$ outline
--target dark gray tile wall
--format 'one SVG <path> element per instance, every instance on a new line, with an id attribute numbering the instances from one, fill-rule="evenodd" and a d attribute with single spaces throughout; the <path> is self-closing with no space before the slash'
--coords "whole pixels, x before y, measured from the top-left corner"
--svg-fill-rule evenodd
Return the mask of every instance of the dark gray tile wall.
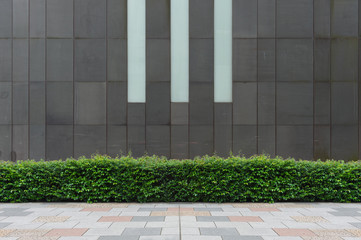
<path id="1" fill-rule="evenodd" d="M 227 157 L 230 152 L 247 156 L 255 154 L 310 159 L 357 159 L 361 157 L 361 149 L 359 145 L 361 138 L 361 74 L 361 2 L 357 0 L 233 0 L 232 26 L 233 30 L 233 103 L 214 103 L 214 0 L 189 0 L 189 102 L 171 103 L 170 0 L 146 0 L 146 103 L 127 103 L 127 0 L 1 0 L 0 8 L 0 159 L 10 160 L 25 159 L 62 159 L 97 153 L 115 156 L 131 152 L 133 156 L 155 154 L 173 158 L 188 158 L 208 154 L 216 154 Z"/>

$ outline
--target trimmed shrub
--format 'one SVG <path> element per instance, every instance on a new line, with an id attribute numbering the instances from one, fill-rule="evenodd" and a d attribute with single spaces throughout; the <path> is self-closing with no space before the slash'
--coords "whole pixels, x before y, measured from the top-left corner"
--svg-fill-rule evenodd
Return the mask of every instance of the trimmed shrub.
<path id="1" fill-rule="evenodd" d="M 192 160 L 169 160 L 154 156 L 135 159 L 131 157 L 122 157 L 113 159 L 107 156 L 96 155 L 91 158 L 69 159 L 65 161 L 51 161 L 47 162 L 21 161 L 16 163 L 6 162 L 0 162 L 0 202 L 58 201 L 117 202 L 245 202 L 318 201 L 357 202 L 361 201 L 361 162 L 328 161 L 324 162 L 296 161 L 292 159 L 270 158 L 266 156 L 255 156 L 248 159 L 239 157 L 230 157 L 226 159 L 214 156 L 206 156 Z"/>

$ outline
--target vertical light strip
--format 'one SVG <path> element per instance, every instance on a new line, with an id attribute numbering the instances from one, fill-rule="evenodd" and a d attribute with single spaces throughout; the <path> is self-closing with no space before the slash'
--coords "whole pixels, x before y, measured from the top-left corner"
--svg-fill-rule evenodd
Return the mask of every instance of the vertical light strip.
<path id="1" fill-rule="evenodd" d="M 189 102 L 189 34 L 189 0 L 171 0 L 171 102 Z"/>
<path id="2" fill-rule="evenodd" d="M 232 102 L 232 0 L 214 0 L 214 68 L 214 102 Z"/>
<path id="3" fill-rule="evenodd" d="M 145 5 L 145 0 L 128 0 L 127 4 L 127 8 L 128 22 L 127 20 L 128 38 L 127 42 L 128 44 L 128 102 L 139 103 L 144 103 L 146 98 L 146 86 L 145 82 L 146 76 L 146 62 L 145 49 L 146 45 L 145 38 L 145 17 L 146 12 Z"/>

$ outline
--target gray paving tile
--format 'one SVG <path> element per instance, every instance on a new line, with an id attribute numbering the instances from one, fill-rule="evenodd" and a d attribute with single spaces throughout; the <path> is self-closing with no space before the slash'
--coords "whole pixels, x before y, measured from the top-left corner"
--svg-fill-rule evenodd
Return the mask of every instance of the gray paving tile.
<path id="1" fill-rule="evenodd" d="M 1 211 L 3 212 L 0 212 L 0 216 L 26 216 L 32 213 L 33 212 L 26 212 L 24 211 L 28 209 L 29 208 L 2 208 Z"/>
<path id="2" fill-rule="evenodd" d="M 260 236 L 222 236 L 222 240 L 262 240 L 264 239 Z"/>
<path id="3" fill-rule="evenodd" d="M 332 215 L 337 216 L 361 216 L 361 209 L 359 208 L 332 208 L 337 211 L 335 212 L 328 212 Z"/>
<path id="4" fill-rule="evenodd" d="M 4 222 L 0 222 L 0 229 L 4 228 L 12 223 Z"/>
<path id="5" fill-rule="evenodd" d="M 361 229 L 361 222 L 358 222 L 354 223 L 349 223 L 352 225 L 360 229 Z"/>
<path id="6" fill-rule="evenodd" d="M 201 235 L 218 236 L 239 236 L 239 234 L 236 228 L 200 228 L 200 231 Z"/>
<path id="7" fill-rule="evenodd" d="M 169 235 L 165 236 L 140 236 L 139 240 L 178 240 L 180 239 L 178 235 Z"/>
<path id="8" fill-rule="evenodd" d="M 161 228 L 126 228 L 123 232 L 121 236 L 137 236 L 142 235 L 146 236 L 151 235 L 160 235 L 161 231 Z"/>
<path id="9" fill-rule="evenodd" d="M 97 239 L 100 240 L 138 240 L 139 238 L 139 236 L 137 235 L 133 235 L 135 236 L 129 235 L 131 236 L 101 236 Z"/>
<path id="10" fill-rule="evenodd" d="M 140 208 L 139 207 L 138 212 L 141 211 L 165 211 L 168 209 L 166 208 Z"/>
<path id="11" fill-rule="evenodd" d="M 223 211 L 223 209 L 221 208 L 194 208 L 194 211 Z"/>
<path id="12" fill-rule="evenodd" d="M 142 222 L 161 222 L 165 221 L 165 217 L 163 216 L 134 216 L 132 219 L 133 222 L 139 221 Z"/>
<path id="13" fill-rule="evenodd" d="M 228 222 L 229 220 L 229 218 L 225 216 L 198 216 L 196 217 L 197 221 L 202 222 L 211 222 L 215 221 L 220 222 Z"/>

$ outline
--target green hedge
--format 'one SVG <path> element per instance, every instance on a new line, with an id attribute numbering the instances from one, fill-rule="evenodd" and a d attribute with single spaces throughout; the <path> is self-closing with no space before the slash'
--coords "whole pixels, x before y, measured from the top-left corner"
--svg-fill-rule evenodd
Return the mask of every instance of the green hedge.
<path id="1" fill-rule="evenodd" d="M 122 202 L 226 202 L 239 202 L 250 201 L 254 202 L 307 201 L 321 201 L 356 202 L 361 200 L 361 162 L 344 163 L 339 161 L 316 162 L 306 161 L 285 160 L 278 158 L 271 159 L 266 156 L 256 156 L 248 159 L 237 157 L 223 158 L 206 156 L 192 160 L 171 160 L 155 157 L 146 157 L 135 159 L 129 157 L 113 158 L 97 155 L 90 159 L 82 158 L 76 160 L 40 162 L 24 161 L 16 163 L 0 162 L 0 202 L 52 201 Z"/>

